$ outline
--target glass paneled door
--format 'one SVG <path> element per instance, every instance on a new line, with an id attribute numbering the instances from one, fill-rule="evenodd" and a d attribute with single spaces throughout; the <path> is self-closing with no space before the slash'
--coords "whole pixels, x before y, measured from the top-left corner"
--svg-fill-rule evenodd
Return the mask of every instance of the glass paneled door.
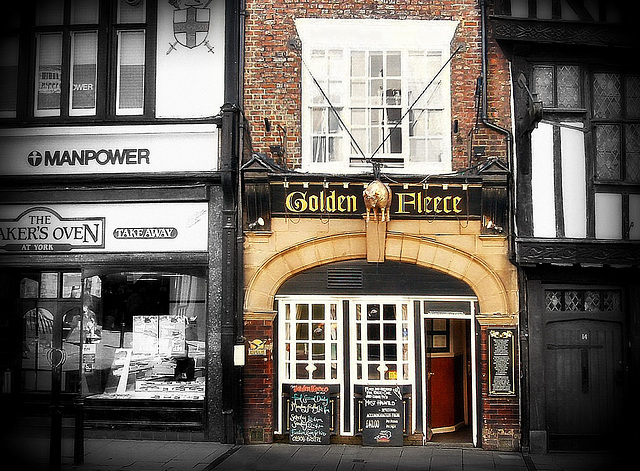
<path id="1" fill-rule="evenodd" d="M 20 293 L 18 306 L 22 329 L 21 390 L 25 392 L 50 392 L 52 385 L 52 362 L 62 362 L 61 391 L 75 393 L 79 388 L 80 335 L 82 325 L 81 276 L 80 272 L 51 272 L 23 273 L 20 280 Z"/>

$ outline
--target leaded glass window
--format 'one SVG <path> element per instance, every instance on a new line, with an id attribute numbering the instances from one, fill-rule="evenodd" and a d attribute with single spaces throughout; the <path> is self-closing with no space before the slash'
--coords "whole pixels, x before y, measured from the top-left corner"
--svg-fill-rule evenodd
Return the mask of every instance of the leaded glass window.
<path id="1" fill-rule="evenodd" d="M 606 181 L 623 181 L 635 183 L 640 182 L 640 124 L 629 121 L 640 117 L 640 76 L 624 76 L 612 73 L 594 73 L 592 82 L 593 108 L 592 113 L 595 132 L 596 154 L 595 176 L 597 180 Z"/>
<path id="2" fill-rule="evenodd" d="M 583 105 L 580 67 L 576 65 L 563 64 L 561 65 L 537 65 L 533 67 L 532 76 L 532 93 L 537 94 L 537 98 L 542 101 L 544 108 L 576 109 L 580 109 Z"/>
<path id="3" fill-rule="evenodd" d="M 572 289 L 562 290 L 555 289 L 551 290 L 545 290 L 545 308 L 547 312 L 589 312 L 602 311 L 606 312 L 619 311 L 622 309 L 622 294 L 620 290 L 612 289 Z"/>

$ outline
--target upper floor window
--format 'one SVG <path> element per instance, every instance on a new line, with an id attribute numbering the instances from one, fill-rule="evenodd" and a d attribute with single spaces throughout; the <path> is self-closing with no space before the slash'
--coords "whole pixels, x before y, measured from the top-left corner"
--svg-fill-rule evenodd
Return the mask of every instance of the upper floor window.
<path id="1" fill-rule="evenodd" d="M 303 170 L 348 172 L 370 170 L 371 161 L 381 162 L 386 171 L 437 173 L 451 171 L 450 136 L 450 99 L 449 68 L 445 67 L 456 22 L 447 21 L 328 20 L 299 19 L 296 24 L 303 44 Z M 418 44 L 415 40 L 416 36 L 422 38 Z"/>
<path id="2" fill-rule="evenodd" d="M 3 48 L 11 52 L 0 66 L 9 67 L 13 74 L 1 81 L 0 117 L 23 116 L 27 118 L 53 117 L 70 118 L 83 116 L 102 117 L 125 115 L 144 115 L 149 108 L 146 104 L 149 65 L 146 58 L 153 56 L 148 51 L 147 37 L 149 16 L 146 0 L 35 0 L 32 10 L 25 8 L 22 27 L 27 33 L 31 46 L 20 48 L 20 52 L 32 50 L 32 56 L 27 60 L 18 57 L 17 37 L 3 40 Z M 20 96 L 20 85 L 18 81 L 18 66 L 30 70 L 29 85 L 22 99 L 8 100 L 14 90 L 14 96 Z"/>
<path id="3" fill-rule="evenodd" d="M 577 162 L 584 158 L 584 170 L 579 172 L 562 171 L 562 185 L 566 188 L 584 188 L 595 195 L 588 211 L 594 214 L 593 227 L 589 232 L 598 239 L 627 240 L 640 240 L 640 76 L 636 73 L 624 73 L 618 70 L 604 70 L 586 65 L 551 63 L 532 65 L 532 91 L 543 104 L 544 110 L 543 121 L 554 125 L 556 129 L 567 128 L 573 131 L 585 129 L 584 156 L 580 157 L 576 145 L 564 148 L 560 132 L 553 133 L 554 148 L 562 152 L 561 164 L 570 167 L 570 158 Z M 573 197 L 565 193 L 564 199 L 568 201 Z M 586 234 L 580 230 L 579 235 Z"/>

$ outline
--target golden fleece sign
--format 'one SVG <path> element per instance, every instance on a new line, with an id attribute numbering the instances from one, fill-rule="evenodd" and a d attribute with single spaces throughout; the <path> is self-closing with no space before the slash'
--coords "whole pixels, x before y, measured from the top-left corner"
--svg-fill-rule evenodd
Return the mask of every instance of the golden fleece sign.
<path id="1" fill-rule="evenodd" d="M 277 217 L 332 217 L 345 218 L 364 217 L 376 221 L 387 221 L 391 219 L 413 219 L 417 218 L 442 219 L 474 217 L 481 217 L 481 184 L 437 183 L 426 184 L 386 183 L 376 180 L 371 182 L 272 182 L 270 186 L 272 216 Z"/>

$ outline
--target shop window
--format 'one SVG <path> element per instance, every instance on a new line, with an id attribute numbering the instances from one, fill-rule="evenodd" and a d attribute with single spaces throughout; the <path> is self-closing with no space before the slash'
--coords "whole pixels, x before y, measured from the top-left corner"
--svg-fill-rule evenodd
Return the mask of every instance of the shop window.
<path id="1" fill-rule="evenodd" d="M 284 307 L 284 379 L 293 380 L 336 381 L 338 377 L 339 340 L 341 336 L 336 303 L 317 303 L 313 304 L 287 303 Z"/>
<path id="2" fill-rule="evenodd" d="M 0 38 L 2 54 L 0 69 L 4 72 L 0 81 L 0 117 L 55 117 L 60 119 L 90 117 L 104 118 L 123 115 L 144 115 L 153 109 L 147 101 L 154 95 L 146 89 L 153 82 L 148 75 L 151 69 L 146 62 L 152 55 L 147 35 L 154 17 L 146 11 L 153 2 L 118 0 L 108 0 L 109 8 L 102 8 L 100 0 L 37 0 L 33 23 L 23 22 L 22 28 L 29 33 L 22 36 L 32 42 L 19 48 L 17 35 Z M 19 98 L 20 92 L 17 81 L 19 63 L 27 65 L 28 61 L 19 60 L 18 52 L 33 49 L 29 71 L 31 79 L 27 97 Z M 31 109 L 23 109 L 29 102 Z M 30 18 L 25 12 L 23 19 Z"/>
<path id="3" fill-rule="evenodd" d="M 94 394 L 106 398 L 183 399 L 204 399 L 205 384 L 206 283 L 204 277 L 174 273 L 145 272 L 122 272 L 87 277 L 84 281 L 84 307 L 85 311 L 82 366 L 84 376 L 85 394 Z"/>
<path id="4" fill-rule="evenodd" d="M 410 328 L 408 308 L 408 304 L 364 304 L 356 303 L 354 312 L 355 322 L 356 382 L 386 382 L 409 381 L 411 377 L 410 348 Z"/>
<path id="5" fill-rule="evenodd" d="M 61 366 L 60 388 L 62 392 L 77 392 L 79 384 L 78 376 L 80 356 L 80 330 L 82 315 L 80 300 L 81 294 L 81 275 L 76 272 L 41 272 L 23 275 L 20 281 L 18 308 L 21 314 L 22 331 L 21 390 L 25 392 L 42 391 L 50 391 L 52 386 L 52 350 L 59 350 L 63 352 L 63 362 Z"/>

